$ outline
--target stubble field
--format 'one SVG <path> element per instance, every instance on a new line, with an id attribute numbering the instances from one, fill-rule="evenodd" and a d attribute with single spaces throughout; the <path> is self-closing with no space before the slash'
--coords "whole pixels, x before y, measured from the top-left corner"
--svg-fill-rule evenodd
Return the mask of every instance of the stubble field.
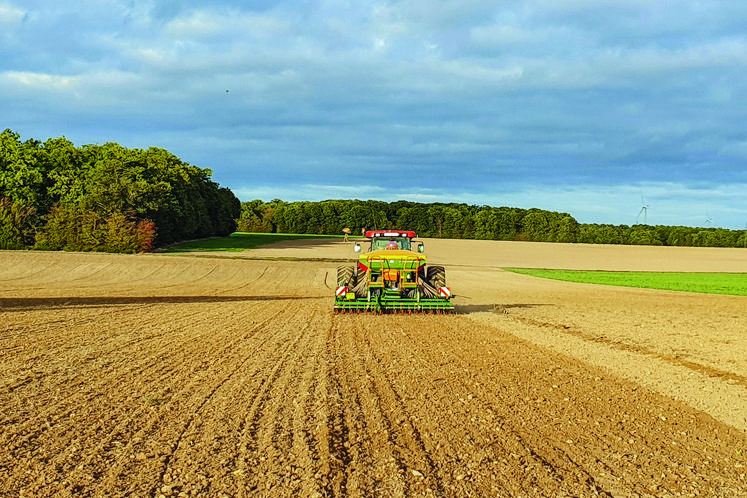
<path id="1" fill-rule="evenodd" d="M 223 256 L 120 255 L 0 251 L 0 494 L 12 496 L 531 496 L 747 496 L 747 298 L 596 286 L 544 280 L 502 271 L 500 266 L 625 270 L 747 272 L 747 251 L 726 249 L 646 248 L 441 240 L 425 241 L 429 261 L 445 265 L 458 315 L 333 315 L 331 307 L 337 261 L 353 255 L 350 243 L 306 240 Z"/>

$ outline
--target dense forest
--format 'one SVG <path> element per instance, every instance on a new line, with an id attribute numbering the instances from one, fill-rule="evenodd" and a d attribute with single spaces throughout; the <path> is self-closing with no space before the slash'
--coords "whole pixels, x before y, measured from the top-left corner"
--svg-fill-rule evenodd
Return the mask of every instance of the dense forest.
<path id="1" fill-rule="evenodd" d="M 162 148 L 130 149 L 115 143 L 77 147 L 64 137 L 48 139 L 45 143 L 33 139 L 21 141 L 19 134 L 7 129 L 0 135 L 0 249 L 36 249 L 123 252 L 138 252 L 181 240 L 228 235 L 236 230 L 236 221 L 240 215 L 240 202 L 229 189 L 221 187 L 210 179 L 212 172 L 186 163 Z"/>
<path id="2" fill-rule="evenodd" d="M 719 247 L 747 247 L 747 232 L 717 228 L 701 228 L 673 226 L 579 224 L 570 214 L 543 210 L 439 203 L 424 204 L 405 201 L 390 202 L 350 200 L 330 200 L 319 202 L 293 202 L 252 200 L 241 204 L 241 216 L 238 221 L 238 231 L 274 233 L 342 234 L 342 228 L 349 228 L 357 235 L 362 228 L 373 229 L 399 228 L 416 230 L 420 237 L 540 241 L 578 243 Z"/>

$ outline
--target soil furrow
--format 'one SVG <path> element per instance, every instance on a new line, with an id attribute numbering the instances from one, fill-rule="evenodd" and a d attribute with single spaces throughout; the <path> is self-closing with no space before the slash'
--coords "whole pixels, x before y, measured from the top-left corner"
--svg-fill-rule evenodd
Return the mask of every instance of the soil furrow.
<path id="1" fill-rule="evenodd" d="M 414 377 L 420 380 L 416 387 L 408 383 L 392 386 L 393 391 L 399 390 L 398 398 L 418 410 L 409 415 L 415 432 L 429 435 L 427 444 L 434 455 L 428 455 L 428 460 L 438 475 L 440 489 L 461 490 L 458 492 L 467 494 L 486 488 L 498 493 L 507 493 L 512 487 L 496 475 L 496 463 L 510 455 L 521 460 L 524 469 L 533 468 L 538 464 L 523 441 L 515 441 L 503 430 L 498 439 L 489 431 L 494 421 L 494 413 L 491 407 L 482 411 L 477 408 L 479 401 L 472 393 L 470 384 L 474 383 L 474 378 L 460 380 L 454 369 L 454 362 L 441 355 L 437 364 L 421 360 L 418 356 L 416 344 L 401 340 L 408 335 L 400 326 L 401 321 L 387 326 L 387 332 L 370 336 L 379 340 L 370 349 L 386 357 L 388 369 L 395 372 L 399 369 L 391 367 L 397 365 L 409 372 L 403 377 Z M 429 387 L 446 378 L 452 378 L 451 386 L 456 387 L 444 391 L 441 385 L 436 392 L 429 392 Z M 545 487 L 552 490 L 555 477 L 547 480 L 535 471 L 531 474 L 533 481 L 540 480 Z M 422 320 L 435 320 L 441 328 L 446 317 L 429 317 Z M 420 443 L 424 448 L 427 442 L 419 435 Z M 441 426 L 450 428 L 449 433 L 442 432 Z M 475 454 L 474 448 L 478 443 L 481 450 Z M 521 487 L 513 486 L 514 491 L 521 492 Z M 518 481 L 514 474 L 513 481 Z"/>
<path id="2" fill-rule="evenodd" d="M 366 332 L 361 330 L 362 318 L 356 321 L 354 317 L 337 316 L 337 354 L 342 360 L 335 370 L 335 377 L 340 386 L 340 405 L 351 413 L 347 418 L 350 428 L 346 432 L 356 429 L 361 432 L 362 452 L 367 456 L 372 481 L 361 485 L 371 488 L 371 492 L 377 496 L 394 495 L 403 495 L 408 493 L 411 469 L 420 472 L 423 466 L 416 463 L 418 459 L 414 457 L 423 448 L 411 447 L 412 440 L 401 427 L 407 417 L 398 411 L 388 382 L 380 366 L 372 356 L 372 352 L 361 339 Z M 339 445 L 344 449 L 344 441 Z"/>
<path id="3" fill-rule="evenodd" d="M 212 410 L 212 402 L 222 391 L 222 387 L 249 365 L 255 351 L 261 350 L 265 341 L 267 326 L 279 312 L 272 312 L 257 324 L 253 324 L 247 331 L 231 334 L 239 331 L 236 324 L 225 323 L 225 330 L 220 330 L 221 322 L 214 323 L 216 332 L 213 343 L 220 346 L 216 349 L 207 341 L 193 341 L 192 348 L 182 361 L 175 359 L 174 366 L 193 363 L 193 377 L 184 385 L 173 384 L 167 391 L 169 398 L 135 433 L 132 443 L 126 448 L 130 455 L 145 455 L 145 460 L 158 451 L 142 444 L 148 437 L 167 442 L 157 461 L 150 465 L 153 475 L 158 476 L 140 484 L 143 490 L 157 491 L 152 483 L 159 482 L 165 487 L 178 478 L 172 471 L 175 457 L 182 448 L 192 446 L 193 441 L 183 442 L 192 434 L 201 432 L 195 426 L 202 427 L 203 421 L 201 415 L 209 406 Z M 138 463 L 126 459 L 118 461 L 118 466 L 109 472 L 109 481 L 123 487 L 128 482 L 132 466 Z M 164 413 L 170 414 L 170 425 L 162 426 L 161 420 Z M 230 397 L 221 395 L 220 403 L 234 402 Z M 167 374 L 179 373 L 179 368 L 168 369 Z M 233 316 L 240 318 L 239 323 L 249 322 L 239 314 Z M 239 367 L 234 366 L 239 361 Z"/>
<path id="4" fill-rule="evenodd" d="M 513 316 L 510 318 L 535 327 L 548 328 L 561 333 L 578 337 L 584 340 L 602 344 L 618 349 L 637 353 L 663 360 L 674 365 L 682 366 L 697 372 L 713 377 L 725 380 L 731 383 L 747 387 L 747 376 L 741 375 L 696 362 L 688 360 L 677 355 L 663 354 L 642 346 L 608 338 L 590 335 L 563 324 L 558 324 L 536 320 L 524 317 Z"/>
<path id="5" fill-rule="evenodd" d="M 26 421 L 15 430 L 17 435 L 29 430 L 33 431 L 24 438 L 11 441 L 12 447 L 22 448 L 27 452 L 33 452 L 36 445 L 43 444 L 49 437 L 52 429 L 39 422 L 48 420 L 55 428 L 56 434 L 51 439 L 69 446 L 78 440 L 95 442 L 96 438 L 90 440 L 87 434 L 103 434 L 108 433 L 104 426 L 120 417 L 117 409 L 106 412 L 107 416 L 94 418 L 94 422 L 84 427 L 83 431 L 76 429 L 74 420 L 86 417 L 83 411 L 86 407 L 103 403 L 113 406 L 128 406 L 135 409 L 134 415 L 141 415 L 151 407 L 161 405 L 171 393 L 178 393 L 180 389 L 174 383 L 181 375 L 180 369 L 174 366 L 187 362 L 194 354 L 185 348 L 184 335 L 181 340 L 155 341 L 160 349 L 149 354 L 139 356 L 145 363 L 133 364 L 126 359 L 133 356 L 134 351 L 122 356 L 121 365 L 111 367 L 111 373 L 104 376 L 82 373 L 75 377 L 76 381 L 68 389 L 71 394 L 62 398 L 64 401 L 51 404 L 46 400 L 36 401 L 48 407 L 35 420 L 31 419 Z M 126 398 L 118 402 L 105 388 L 112 378 L 116 378 L 125 385 L 143 386 L 135 392 L 121 392 Z M 203 348 L 192 334 L 185 337 L 198 348 Z M 60 455 L 64 461 L 76 461 L 77 455 Z M 211 317 L 204 317 L 195 324 L 211 322 Z M 159 386 L 155 392 L 149 393 L 151 385 Z M 171 331 L 179 330 L 178 321 Z M 138 345 L 141 353 L 149 350 Z M 77 447 L 77 451 L 84 452 L 86 447 Z M 229 342 L 224 351 L 232 349 Z M 168 338 L 169 329 L 165 329 Z M 132 381 L 139 378 L 137 384 Z M 88 379 L 95 379 L 92 384 Z M 54 399 L 61 399 L 58 394 Z"/>
<path id="6" fill-rule="evenodd" d="M 242 464 L 246 460 L 251 461 L 258 456 L 253 444 L 245 443 L 245 438 L 255 439 L 254 426 L 259 423 L 261 412 L 268 397 L 300 336 L 293 338 L 291 329 L 278 335 L 272 328 L 264 328 L 262 340 L 244 353 L 253 362 L 226 386 L 217 405 L 225 406 L 225 410 L 216 411 L 216 403 L 207 404 L 193 413 L 194 420 L 199 422 L 189 427 L 180 438 L 180 442 L 164 473 L 164 484 L 174 489 L 198 493 L 223 492 L 236 493 L 240 488 L 235 482 L 251 483 L 244 480 L 251 480 L 256 472 L 256 461 L 249 465 Z M 276 306 L 276 313 L 268 323 L 273 324 L 286 321 L 286 310 Z M 223 423 L 219 427 L 209 423 L 212 417 L 201 414 L 209 408 L 210 413 L 217 414 Z M 211 460 L 205 460 L 205 448 L 213 448 L 214 454 Z M 268 372 L 267 361 L 274 358 L 274 371 Z M 249 416 L 245 415 L 244 410 L 248 410 Z"/>
<path id="7" fill-rule="evenodd" d="M 268 389 L 246 423 L 247 431 L 244 435 L 249 458 L 255 458 L 256 468 L 247 478 L 248 488 L 270 493 L 274 489 L 286 489 L 296 493 L 300 490 L 301 480 L 294 469 L 298 467 L 297 456 L 293 452 L 293 417 L 292 404 L 299 398 L 298 385 L 305 356 L 314 352 L 310 347 L 315 335 L 319 333 L 316 317 L 318 313 L 317 306 L 293 309 L 293 314 L 280 330 L 287 329 L 291 331 L 287 349 L 273 368 L 273 376 L 268 384 Z"/>
<path id="8" fill-rule="evenodd" d="M 532 431 L 514 423 L 513 431 L 536 453 L 551 455 L 556 452 L 556 456 L 542 458 L 553 463 L 554 468 L 574 467 L 586 461 L 580 469 L 573 469 L 573 475 L 585 467 L 590 474 L 597 473 L 600 466 L 612 469 L 611 475 L 603 480 L 616 489 L 631 475 L 630 465 L 619 466 L 626 461 L 613 460 L 636 452 L 630 444 L 659 445 L 661 440 L 668 441 L 669 446 L 660 447 L 658 461 L 649 462 L 650 466 L 670 469 L 694 465 L 698 461 L 672 444 L 686 446 L 687 436 L 679 427 L 691 426 L 695 413 L 667 400 L 660 399 L 645 390 L 629 385 L 613 386 L 620 381 L 601 378 L 602 372 L 589 372 L 584 375 L 594 375 L 589 381 L 597 384 L 597 392 L 588 398 L 569 396 L 567 383 L 578 384 L 583 374 L 573 362 L 564 361 L 555 366 L 535 356 L 532 367 L 539 373 L 535 378 L 543 380 L 544 386 L 526 389 L 510 406 L 512 412 L 508 412 L 498 404 L 490 407 L 505 420 L 513 417 L 529 423 Z M 501 386 L 501 381 L 520 368 L 490 372 L 497 365 L 506 365 L 508 358 L 496 358 L 488 362 L 478 361 L 490 356 L 485 354 L 491 340 L 478 343 L 479 349 L 456 348 L 457 354 L 451 349 L 442 353 L 455 355 L 466 371 L 492 373 L 470 387 L 474 400 L 507 398 L 505 394 L 495 393 L 495 386 Z M 662 422 L 673 416 L 679 420 L 669 434 L 659 434 L 663 427 L 654 427 L 648 435 L 640 433 L 639 428 L 634 440 L 630 439 L 629 425 L 631 420 L 647 419 L 653 412 Z M 589 444 L 583 440 L 593 434 L 599 434 L 599 439 L 608 450 L 590 461 L 583 448 Z M 470 330 L 469 326 L 460 326 L 449 331 L 456 344 L 469 344 L 471 338 L 461 331 Z M 611 411 L 620 406 L 623 398 L 620 392 L 631 392 L 637 399 L 634 405 L 623 412 Z M 531 405 L 553 407 L 546 416 Z M 684 486 L 691 484 L 686 474 L 680 477 Z M 500 345 L 503 350 L 516 351 L 516 346 Z M 597 413 L 597 417 L 589 418 L 590 408 Z M 554 428 L 554 432 L 544 433 L 543 427 Z M 602 388 L 611 383 L 606 394 Z M 417 338 L 413 344 L 422 344 L 421 339 Z M 571 444 L 563 444 L 566 437 Z M 660 405 L 670 405 L 669 410 Z M 569 380 L 569 371 L 574 372 Z"/>
<path id="9" fill-rule="evenodd" d="M 345 260 L 349 245 L 314 242 L 311 247 L 259 250 L 253 259 L 141 255 L 2 253 L 12 268 L 0 270 L 3 292 L 0 318 L 0 417 L 0 494 L 11 496 L 252 496 L 357 497 L 380 496 L 703 496 L 738 497 L 747 495 L 747 435 L 668 395 L 656 366 L 645 370 L 659 391 L 650 391 L 647 380 L 624 380 L 599 364 L 609 353 L 637 355 L 706 379 L 726 406 L 740 406 L 747 363 L 736 351 L 747 347 L 742 331 L 747 301 L 729 296 L 698 296 L 548 282 L 494 269 L 508 246 L 483 240 L 451 254 L 439 251 L 453 241 L 429 241 L 437 256 L 464 266 L 449 275 L 461 316 L 333 315 L 334 261 Z M 513 261 L 542 253 L 543 266 L 552 260 L 559 246 L 517 245 Z M 553 334 L 566 344 L 593 343 L 578 360 L 573 350 L 553 347 Z M 693 252 L 692 269 L 703 257 L 725 253 Z M 702 400 L 711 393 L 690 391 L 683 399 Z M 495 251 L 474 256 L 470 248 L 485 246 Z M 566 250 L 584 253 L 588 248 L 568 246 Z M 616 264 L 606 259 L 593 265 Z"/>

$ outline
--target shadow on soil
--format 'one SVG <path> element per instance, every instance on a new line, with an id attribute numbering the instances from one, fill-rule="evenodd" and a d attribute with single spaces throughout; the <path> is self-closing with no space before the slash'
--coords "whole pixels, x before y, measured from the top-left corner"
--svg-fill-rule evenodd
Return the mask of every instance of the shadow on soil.
<path id="1" fill-rule="evenodd" d="M 455 310 L 457 314 L 466 314 L 482 312 L 507 313 L 511 309 L 528 309 L 546 306 L 555 306 L 552 304 L 537 304 L 521 303 L 519 304 L 486 304 L 464 305 L 455 305 Z"/>
<path id="2" fill-rule="evenodd" d="M 294 301 L 312 299 L 328 299 L 327 296 L 316 297 L 312 296 L 146 296 L 138 296 L 130 297 L 125 296 L 121 297 L 73 297 L 69 298 L 61 297 L 39 298 L 6 298 L 0 299 L 0 311 L 19 311 L 31 309 L 48 309 L 78 307 L 94 308 L 121 305 L 213 303 L 232 302 L 273 301 Z"/>

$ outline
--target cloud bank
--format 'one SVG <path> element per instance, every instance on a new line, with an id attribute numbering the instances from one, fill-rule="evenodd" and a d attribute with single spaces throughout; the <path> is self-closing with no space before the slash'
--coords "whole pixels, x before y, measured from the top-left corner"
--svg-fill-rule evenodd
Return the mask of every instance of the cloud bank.
<path id="1" fill-rule="evenodd" d="M 163 146 L 193 164 L 213 169 L 215 179 L 247 200 L 253 197 L 315 200 L 346 197 L 456 202 L 554 209 L 569 212 L 582 222 L 633 224 L 643 196 L 650 203 L 649 223 L 703 225 L 707 212 L 714 225 L 742 229 L 747 221 L 747 171 L 746 96 L 747 39 L 740 22 L 747 14 L 747 4 L 736 2 L 598 0 L 493 2 L 479 0 L 386 2 L 300 1 L 81 1 L 74 4 L 29 0 L 0 2 L 0 106 L 4 125 L 31 139 L 65 135 L 77 144 L 113 141 L 132 147 Z"/>

